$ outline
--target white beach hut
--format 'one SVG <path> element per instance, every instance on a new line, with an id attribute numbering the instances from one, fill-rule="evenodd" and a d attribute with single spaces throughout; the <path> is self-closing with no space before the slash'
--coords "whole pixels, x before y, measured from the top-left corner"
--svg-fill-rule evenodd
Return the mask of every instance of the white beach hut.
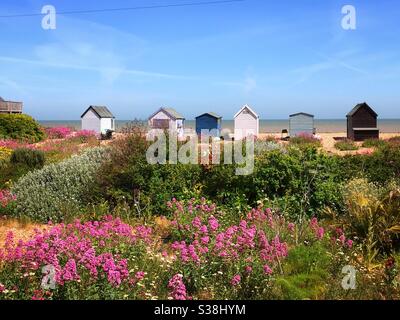
<path id="1" fill-rule="evenodd" d="M 245 105 L 234 115 L 234 121 L 235 139 L 238 140 L 242 139 L 250 135 L 259 136 L 259 116 L 249 105 Z"/>
<path id="2" fill-rule="evenodd" d="M 149 127 L 152 129 L 158 129 L 169 130 L 167 129 L 175 130 L 179 136 L 183 135 L 184 131 L 184 126 L 185 118 L 174 109 L 172 108 L 161 108 L 151 115 L 148 120 Z"/>
<path id="3" fill-rule="evenodd" d="M 115 131 L 115 118 L 108 108 L 104 106 L 91 106 L 81 115 L 81 124 L 82 130 L 87 130 L 94 131 L 98 134 L 105 134 L 108 130 Z"/>

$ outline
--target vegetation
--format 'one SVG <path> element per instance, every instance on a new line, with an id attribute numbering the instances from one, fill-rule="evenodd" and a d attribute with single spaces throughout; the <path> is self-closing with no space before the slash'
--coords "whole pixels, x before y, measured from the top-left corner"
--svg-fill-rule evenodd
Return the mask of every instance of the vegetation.
<path id="1" fill-rule="evenodd" d="M 44 131 L 36 121 L 31 117 L 27 115 L 21 114 L 0 114 L 0 139 L 12 139 L 24 141 L 34 142 L 38 142 L 44 139 L 45 135 Z"/>
<path id="2" fill-rule="evenodd" d="M 335 144 L 335 148 L 341 151 L 349 151 L 358 150 L 359 148 L 355 142 L 349 139 L 346 139 L 338 141 Z"/>
<path id="3" fill-rule="evenodd" d="M 383 142 L 369 141 L 365 143 L 375 149 L 373 153 L 341 156 L 326 153 L 318 147 L 319 143 L 304 136 L 287 144 L 271 139 L 256 142 L 253 174 L 243 176 L 234 174 L 238 164 L 210 165 L 179 164 L 150 165 L 145 158 L 149 145 L 142 127 L 132 127 L 125 138 L 108 141 L 109 148 L 98 147 L 100 143 L 92 133 L 72 132 L 63 137 L 34 144 L 12 140 L 0 140 L 0 216 L 51 224 L 22 242 L 10 233 L 4 246 L 0 245 L 0 299 L 400 299 L 398 265 L 400 242 L 400 145 L 397 138 Z M 357 272 L 355 289 L 349 290 L 342 287 L 344 266 L 353 267 Z M 54 266 L 54 287 L 42 287 L 42 267 Z"/>
<path id="4" fill-rule="evenodd" d="M 45 162 L 45 156 L 43 151 L 26 148 L 20 148 L 22 149 L 17 149 L 13 151 L 10 158 L 10 162 L 15 165 L 24 165 L 31 169 L 33 169 L 42 168 Z"/>
<path id="5" fill-rule="evenodd" d="M 104 159 L 106 154 L 106 149 L 102 148 L 94 148 L 57 164 L 52 164 L 47 166 L 40 170 L 34 171 L 27 174 L 14 184 L 12 191 L 18 199 L 15 212 L 11 215 L 18 217 L 25 216 L 30 218 L 35 221 L 46 222 L 50 221 L 59 222 L 69 215 L 73 213 L 77 214 L 82 205 L 82 197 L 84 192 L 94 180 L 94 175 Z"/>

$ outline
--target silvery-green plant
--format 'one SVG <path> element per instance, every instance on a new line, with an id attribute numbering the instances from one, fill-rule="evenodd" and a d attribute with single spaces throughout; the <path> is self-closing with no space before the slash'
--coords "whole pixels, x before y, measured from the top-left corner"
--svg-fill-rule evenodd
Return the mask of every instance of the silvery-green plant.
<path id="1" fill-rule="evenodd" d="M 28 217 L 34 221 L 47 222 L 49 221 L 58 222 L 64 219 L 66 215 L 77 214 L 82 204 L 82 195 L 88 187 L 95 179 L 95 175 L 102 163 L 106 158 L 108 153 L 106 148 L 97 147 L 86 151 L 79 155 L 72 156 L 71 158 L 62 162 L 45 166 L 43 169 L 31 172 L 17 181 L 12 190 L 13 194 L 17 196 L 17 201 L 15 213 L 16 217 Z"/>

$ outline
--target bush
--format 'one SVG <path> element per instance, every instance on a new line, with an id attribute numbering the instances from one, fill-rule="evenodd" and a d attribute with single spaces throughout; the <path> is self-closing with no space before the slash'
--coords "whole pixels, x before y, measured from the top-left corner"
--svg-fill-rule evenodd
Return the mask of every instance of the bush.
<path id="1" fill-rule="evenodd" d="M 334 225 L 339 225 L 350 235 L 359 239 L 363 246 L 367 262 L 371 263 L 379 252 L 387 254 L 400 249 L 400 186 L 393 182 L 384 187 L 381 187 L 364 179 L 354 179 L 347 184 L 343 191 L 343 195 L 345 206 L 344 214 L 338 214 L 331 210 L 327 211 L 332 220 Z"/>
<path id="2" fill-rule="evenodd" d="M 98 196 L 108 199 L 111 203 L 115 205 L 120 202 L 126 202 L 130 205 L 136 207 L 138 214 L 161 214 L 165 213 L 165 203 L 174 197 L 180 197 L 183 199 L 189 199 L 199 194 L 201 170 L 201 166 L 197 165 L 174 164 L 154 165 L 148 163 L 146 157 L 146 152 L 150 143 L 146 141 L 143 131 L 138 129 L 125 138 L 114 142 L 113 146 L 110 153 L 110 161 L 105 162 L 100 170 L 97 178 L 98 186 Z"/>
<path id="3" fill-rule="evenodd" d="M 10 161 L 12 164 L 17 165 L 25 165 L 29 168 L 31 169 L 42 168 L 45 162 L 45 156 L 43 151 L 25 148 L 21 148 L 23 149 L 18 149 L 14 150 L 11 156 Z"/>
<path id="4" fill-rule="evenodd" d="M 0 114 L 0 139 L 11 139 L 27 141 L 32 142 L 38 142 L 44 139 L 45 135 L 42 129 L 38 123 L 31 117 L 27 115 L 19 114 Z"/>
<path id="5" fill-rule="evenodd" d="M 95 174 L 106 156 L 108 150 L 103 148 L 93 148 L 62 162 L 46 166 L 42 169 L 29 173 L 18 181 L 12 189 L 12 191 L 18 198 L 15 215 L 18 217 L 26 216 L 35 221 L 44 222 L 52 221 L 56 222 L 61 221 L 68 217 L 78 214 L 82 204 L 82 196 L 94 180 Z"/>
<path id="6" fill-rule="evenodd" d="M 387 144 L 386 143 L 384 140 L 376 139 L 368 139 L 364 141 L 362 145 L 365 148 L 378 148 L 383 146 Z"/>
<path id="7" fill-rule="evenodd" d="M 344 151 L 349 151 L 358 150 L 359 148 L 355 143 L 355 142 L 349 139 L 345 139 L 340 141 L 339 141 L 334 144 L 336 145 L 334 145 L 337 150 Z"/>
<path id="8" fill-rule="evenodd" d="M 6 147 L 4 147 L 0 146 L 0 161 L 7 160 L 9 159 L 13 151 L 13 150 Z"/>

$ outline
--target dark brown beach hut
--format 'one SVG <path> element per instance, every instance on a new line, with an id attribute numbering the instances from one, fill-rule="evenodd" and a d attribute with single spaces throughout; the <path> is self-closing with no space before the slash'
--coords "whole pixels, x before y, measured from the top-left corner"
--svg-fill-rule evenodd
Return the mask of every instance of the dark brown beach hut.
<path id="1" fill-rule="evenodd" d="M 377 121 L 378 115 L 368 104 L 364 102 L 357 105 L 347 114 L 347 138 L 357 141 L 362 141 L 368 139 L 379 139 L 379 130 L 377 126 Z"/>

